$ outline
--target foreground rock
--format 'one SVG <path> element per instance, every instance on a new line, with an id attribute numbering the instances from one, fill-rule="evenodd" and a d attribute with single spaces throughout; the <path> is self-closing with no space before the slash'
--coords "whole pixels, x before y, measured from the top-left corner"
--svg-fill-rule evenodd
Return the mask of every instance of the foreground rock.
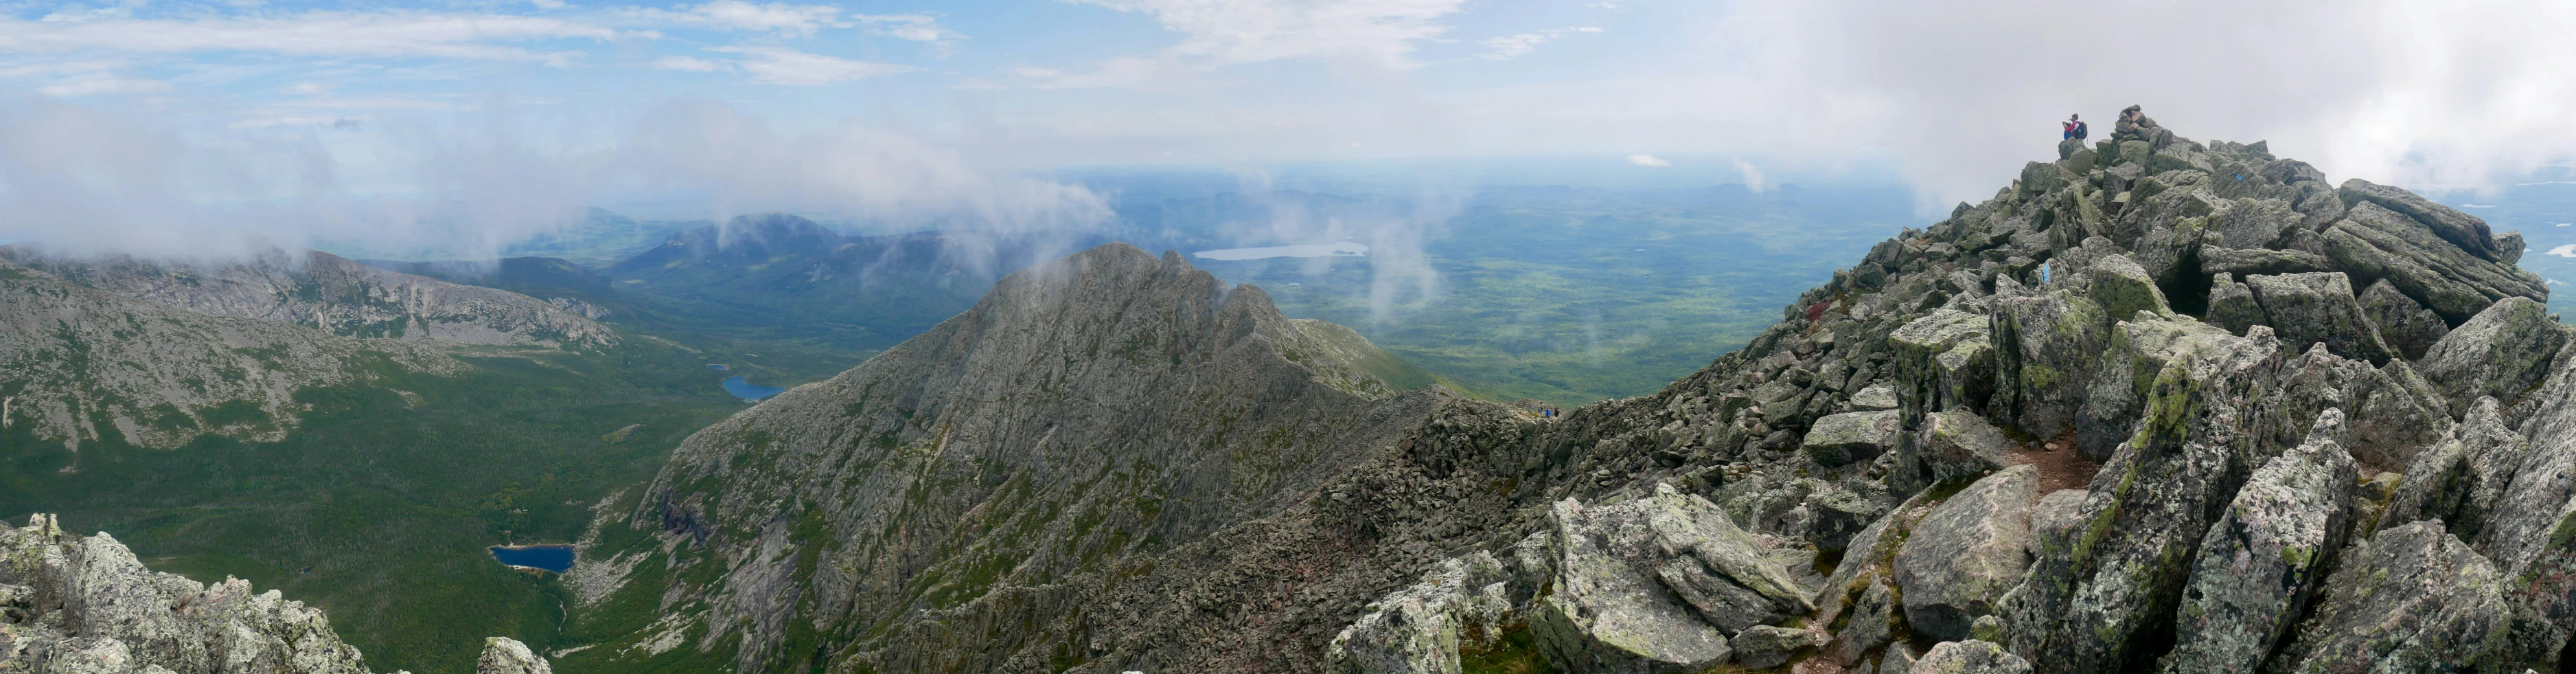
<path id="1" fill-rule="evenodd" d="M 2160 672 L 2259 672 L 2266 658 L 2280 646 L 2308 611 L 2348 527 L 2344 520 L 2359 473 L 2354 461 L 2333 439 L 2341 422 L 2340 411 L 2328 410 L 2309 442 L 2272 459 L 2255 472 L 2202 541 L 2177 615 L 2175 649 L 2160 662 Z"/>
<path id="2" fill-rule="evenodd" d="M 124 545 L 104 533 L 85 538 L 63 532 L 51 516 L 35 515 L 24 528 L 0 528 L 0 671 L 58 672 L 66 674 L 178 673 L 263 674 L 366 674 L 359 651 L 339 640 L 319 610 L 282 598 L 277 591 L 254 594 L 248 582 L 232 578 L 210 587 L 177 575 L 148 571 Z"/>
<path id="3" fill-rule="evenodd" d="M 489 637 L 483 653 L 478 658 L 475 674 L 552 674 L 551 666 L 522 643 L 505 637 Z"/>
<path id="4" fill-rule="evenodd" d="M 1991 642 L 1971 640 L 1945 642 L 1936 645 L 1920 659 L 1914 662 L 1907 671 L 1911 674 L 2029 674 L 2034 671 L 2029 663 Z"/>
<path id="5" fill-rule="evenodd" d="M 1460 671 L 1460 645 L 1482 645 L 1499 636 L 1513 607 L 1506 588 L 1510 574 L 1494 556 L 1480 551 L 1466 557 L 1447 560 L 1429 577 L 1374 603 L 1369 611 L 1334 639 L 1326 655 L 1335 672 L 1427 674 L 1455 674 Z"/>
<path id="6" fill-rule="evenodd" d="M 2030 466 L 2016 466 L 1983 478 L 1931 510 L 1911 531 L 1893 565 L 1893 579 L 1901 592 L 1907 621 L 1917 632 L 1942 640 L 1968 639 L 1972 623 L 1978 618 L 1997 614 L 2005 592 L 2020 584 L 2028 564 L 2028 539 L 2038 471 Z"/>
<path id="7" fill-rule="evenodd" d="M 2510 615 L 2503 595 L 2507 578 L 2487 559 L 2447 533 L 2438 521 L 2422 521 L 2382 531 L 2352 551 L 2327 583 L 2326 597 L 2296 641 L 2278 655 L 2287 672 L 2463 672 L 2497 645 L 2494 639 Z"/>
<path id="8" fill-rule="evenodd" d="M 1813 610 L 1784 569 L 1763 556 L 1760 546 L 1708 501 L 1660 485 L 1654 495 L 1625 503 L 1587 508 L 1571 500 L 1558 504 L 1551 515 L 1556 572 L 1552 593 L 1538 600 L 1530 623 L 1550 659 L 1573 672 L 1685 672 L 1728 661 L 1731 636 L 1757 625 L 1776 624 Z"/>

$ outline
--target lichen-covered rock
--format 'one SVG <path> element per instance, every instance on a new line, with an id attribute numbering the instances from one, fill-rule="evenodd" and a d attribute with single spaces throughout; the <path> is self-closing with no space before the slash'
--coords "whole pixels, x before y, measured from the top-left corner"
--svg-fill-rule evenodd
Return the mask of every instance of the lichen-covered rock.
<path id="1" fill-rule="evenodd" d="M 2300 250 L 2235 249 L 2212 246 L 2205 246 L 2200 250 L 2202 270 L 2206 272 L 2251 275 L 2290 274 L 2329 271 L 2333 269 L 2331 260 L 2321 254 Z"/>
<path id="2" fill-rule="evenodd" d="M 2061 489 L 2042 495 L 2033 505 L 2030 517 L 2031 532 L 2026 542 L 2029 551 L 2034 557 L 2038 554 L 2041 541 L 2048 539 L 2063 538 L 2082 524 L 2082 511 L 2089 491 L 2083 489 Z"/>
<path id="3" fill-rule="evenodd" d="M 1833 483 L 1827 483 L 1808 495 L 1804 505 L 1807 513 L 1806 525 L 1802 528 L 1808 541 L 1823 551 L 1843 551 L 1852 539 L 1883 515 L 1888 506 L 1880 499 L 1868 497 Z"/>
<path id="4" fill-rule="evenodd" d="M 2305 615 L 2347 531 L 2344 520 L 2358 475 L 2356 463 L 2331 437 L 2335 432 L 2321 429 L 2316 439 L 2275 457 L 2252 475 L 2202 541 L 2177 615 L 2175 648 L 2160 661 L 2160 671 L 2178 674 L 2208 672 L 2256 672 Z M 2328 409 L 2317 422 L 2320 427 L 2341 424 L 2341 411 Z"/>
<path id="5" fill-rule="evenodd" d="M 1901 607 L 1896 601 L 1892 582 L 1893 562 L 1911 529 L 1939 502 L 1929 493 L 1917 493 L 1852 537 L 1841 559 L 1816 596 L 1814 625 L 1842 625 L 1826 648 L 1826 656 L 1849 666 L 1887 643 L 1891 636 L 1900 633 Z"/>
<path id="6" fill-rule="evenodd" d="M 1813 610 L 1786 571 L 1763 555 L 1757 542 L 1733 525 L 1715 505 L 1695 495 L 1681 495 L 1667 485 L 1659 485 L 1655 494 L 1627 502 L 1587 508 L 1568 498 L 1551 511 L 1557 572 L 1552 591 L 1533 606 L 1532 628 L 1551 660 L 1575 672 L 1659 672 L 1688 670 L 1723 662 L 1730 653 L 1728 636 L 1758 624 L 1775 624 Z"/>
<path id="7" fill-rule="evenodd" d="M 2008 462 L 2011 443 L 2000 430 L 1977 414 L 1965 411 L 1945 411 L 1927 415 L 1919 430 L 1906 436 L 1894 466 L 1888 476 L 1888 486 L 1898 493 L 1906 493 L 1950 482 L 1970 480 L 2003 468 Z"/>
<path id="8" fill-rule="evenodd" d="M 1871 384 L 1862 388 L 1847 401 L 1851 411 L 1858 412 L 1889 410 L 1896 410 L 1899 406 L 1894 385 L 1882 382 Z"/>
<path id="9" fill-rule="evenodd" d="M 2041 295 L 1997 298 L 1992 316 L 1998 379 L 1992 407 L 2000 421 L 2013 424 L 2041 438 L 2054 438 L 2074 428 L 2077 416 L 2106 342 L 2112 319 L 2092 300 L 2068 290 L 2056 290 Z"/>
<path id="10" fill-rule="evenodd" d="M 2346 276 L 2339 272 L 2314 273 L 2247 277 L 2246 284 L 2286 350 L 2304 351 L 2309 344 L 2323 343 L 2332 354 L 2376 364 L 2385 362 L 2391 355 L 2389 348 L 2383 343 L 2376 327 L 2366 316 Z"/>
<path id="11" fill-rule="evenodd" d="M 2238 338 L 2204 327 L 2244 346 L 2213 355 L 2181 350 L 2153 379 L 2136 430 L 2095 476 L 2082 511 L 2082 527 L 2042 537 L 2038 558 L 2018 595 L 2009 635 L 2013 650 L 2045 672 L 2109 673 L 2133 658 L 2152 657 L 2142 641 L 2172 621 L 2190 571 L 2189 560 L 2217 515 L 2251 471 L 2238 451 L 2253 404 L 2277 358 L 2270 340 Z"/>
<path id="12" fill-rule="evenodd" d="M 2476 257 L 2495 262 L 2511 263 L 2483 220 L 2398 188 L 2375 184 L 2355 177 L 2344 182 L 2336 191 L 2347 206 L 2356 206 L 2364 202 L 2399 213 L 2420 224 L 2437 237 Z M 2510 254 L 2518 257 L 2518 249 Z"/>
<path id="13" fill-rule="evenodd" d="M 1765 669 L 1779 666 L 1804 655 L 1827 642 L 1828 636 L 1820 631 L 1764 625 L 1757 625 L 1737 634 L 1731 643 L 1737 662 L 1748 668 Z"/>
<path id="14" fill-rule="evenodd" d="M 1941 309 L 1904 325 L 1888 336 L 1895 359 L 1900 405 L 1909 422 L 1931 412 L 1957 408 L 1978 409 L 1986 402 L 1994 386 L 1994 353 L 1989 336 L 1990 326 L 1985 316 L 1953 309 Z"/>
<path id="15" fill-rule="evenodd" d="M 2455 326 L 2466 321 L 2492 304 L 2509 296 L 2543 300 L 2548 294 L 2540 276 L 2478 257 L 2435 235 L 2427 226 L 2371 202 L 2355 203 L 2342 219 L 2320 233 L 2325 250 L 2338 269 L 2359 278 L 2384 279 Z"/>
<path id="16" fill-rule="evenodd" d="M 2439 519 L 2453 535 L 2471 541 L 2478 540 L 2488 521 L 2505 505 L 2505 492 L 2531 448 L 2525 437 L 2502 424 L 2500 405 L 2493 398 L 2481 397 L 2472 405 L 2465 419 L 2441 442 L 2420 455 L 2408 467 L 2378 527 L 2386 528 L 2426 519 Z"/>
<path id="17" fill-rule="evenodd" d="M 320 611 L 283 598 L 275 590 L 254 595 L 248 582 L 232 578 L 208 587 L 177 575 L 148 571 L 123 544 L 103 533 L 83 539 L 63 532 L 53 517 L 39 514 L 20 528 L 0 527 L 0 588 L 23 587 L 23 600 L 3 615 L 17 616 L 0 623 L 0 670 L 115 674 L 173 672 L 188 674 L 367 674 L 358 650 L 341 642 Z"/>
<path id="18" fill-rule="evenodd" d="M 1511 573 L 1490 553 L 1478 551 L 1462 557 L 1446 559 L 1420 582 L 1395 592 L 1373 603 L 1367 612 L 1332 640 L 1325 655 L 1334 672 L 1353 674 L 1458 674 L 1461 644 L 1482 646 L 1499 636 L 1512 609 L 1508 588 Z"/>
<path id="19" fill-rule="evenodd" d="M 2034 466 L 2015 466 L 1987 476 L 1938 505 L 1913 527 L 1893 565 L 1893 580 L 1900 589 L 1907 621 L 1916 632 L 1947 641 L 1969 638 L 1972 621 L 1996 613 L 2003 595 L 2021 582 L 2028 565 L 2028 541 L 2032 503 L 2039 476 Z"/>
<path id="20" fill-rule="evenodd" d="M 2421 360 L 2432 345 L 2446 336 L 2450 329 L 2441 317 L 2398 290 L 2384 278 L 2370 284 L 2358 297 L 2364 313 L 2377 328 L 2384 342 L 2398 355 L 2410 360 Z"/>
<path id="21" fill-rule="evenodd" d="M 2092 280 L 2087 296 L 2100 306 L 2105 316 L 2114 321 L 2132 320 L 2137 313 L 2170 314 L 2171 310 L 2167 299 L 2148 271 L 2127 255 L 2114 254 L 2099 259 L 2087 270 Z"/>
<path id="22" fill-rule="evenodd" d="M 1901 433 L 1899 414 L 1892 410 L 1830 414 L 1816 420 L 1803 438 L 1804 448 L 1810 458 L 1827 467 L 1839 466 L 1857 461 L 1866 461 L 1896 447 Z"/>
<path id="23" fill-rule="evenodd" d="M 2352 672 L 2464 672 L 2496 646 L 2495 639 L 2510 617 L 2504 594 L 2508 577 L 2486 558 L 2446 532 L 2439 521 L 2421 521 L 2378 532 L 2365 544 L 2350 549 L 2327 582 L 2324 599 L 2295 641 L 2278 655 L 2283 671 L 2302 674 Z"/>
<path id="24" fill-rule="evenodd" d="M 2543 381 L 2555 356 L 2567 343 L 2574 329 L 2550 319 L 2545 305 L 2527 298 L 2511 297 L 2498 301 L 2436 342 L 2418 363 L 2423 374 L 2438 389 L 2454 414 L 2464 413 L 2479 396 L 2491 396 L 2510 407 Z"/>
<path id="25" fill-rule="evenodd" d="M 2236 281 L 2223 273 L 2214 277 L 2205 318 L 2207 323 L 2239 336 L 2244 335 L 2249 328 L 2259 325 L 2270 325 L 2272 320 L 2257 301 L 2250 285 Z"/>
<path id="26" fill-rule="evenodd" d="M 1936 645 L 1910 667 L 1909 674 L 2031 674 L 2034 670 L 2033 665 L 1992 642 L 1968 640 L 1944 642 Z"/>
<path id="27" fill-rule="evenodd" d="M 2108 342 L 2095 362 L 2087 395 L 2077 413 L 2076 443 L 2088 459 L 2106 460 L 2117 445 L 2131 437 L 2156 378 L 2171 363 L 2183 361 L 2216 361 L 2236 353 L 2278 348 L 2268 327 L 2240 336 L 2188 318 L 2139 315 L 2113 324 Z"/>
<path id="28" fill-rule="evenodd" d="M 475 674 L 552 674 L 550 663 L 538 656 L 522 643 L 506 637 L 489 637 L 486 641 L 486 648 L 478 658 Z"/>

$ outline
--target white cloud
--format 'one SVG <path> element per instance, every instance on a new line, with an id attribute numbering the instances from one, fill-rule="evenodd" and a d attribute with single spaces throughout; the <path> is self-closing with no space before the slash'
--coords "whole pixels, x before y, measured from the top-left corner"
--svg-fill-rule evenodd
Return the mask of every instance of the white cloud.
<path id="1" fill-rule="evenodd" d="M 1489 38 L 1480 42 L 1490 50 L 1478 57 L 1490 60 L 1508 60 L 1534 51 L 1539 45 L 1569 33 L 1602 33 L 1603 29 L 1592 26 L 1579 26 Z"/>
<path id="2" fill-rule="evenodd" d="M 913 71 L 913 66 L 844 59 L 777 47 L 737 47 L 710 47 L 710 51 L 742 54 L 747 58 L 739 63 L 739 68 L 758 83 L 804 86 L 810 86 L 852 81 Z"/>
<path id="3" fill-rule="evenodd" d="M 918 14 L 900 14 L 896 15 L 856 15 L 852 17 L 859 25 L 866 27 L 871 34 L 881 35 L 909 41 L 933 43 L 946 43 L 964 39 L 964 35 L 940 26 L 935 18 Z"/>
<path id="4" fill-rule="evenodd" d="M 566 39 L 614 40 L 652 35 L 545 17 L 446 13 L 396 10 L 379 12 L 314 11 L 276 16 L 216 16 L 175 19 L 94 18 L 76 21 L 30 21 L 0 16 L 0 53 L 59 53 L 84 52 L 169 53 L 228 51 L 304 56 L 423 57 L 541 61 L 564 65 L 579 52 L 538 53 L 500 43 Z"/>
<path id="5" fill-rule="evenodd" d="M 163 81 L 114 75 L 105 73 L 94 73 L 62 79 L 38 88 L 37 92 L 48 97 L 65 98 L 108 95 L 127 95 L 165 92 L 171 89 L 170 83 Z"/>
<path id="6" fill-rule="evenodd" d="M 1741 158 L 1732 159 L 1732 164 L 1738 171 L 1746 188 L 1750 191 L 1759 193 L 1768 191 L 1769 184 L 1764 173 L 1752 164 Z"/>
<path id="7" fill-rule="evenodd" d="M 710 72 L 721 68 L 720 64 L 704 59 L 682 55 L 663 57 L 652 62 L 650 66 L 656 69 L 695 72 Z"/>
<path id="8" fill-rule="evenodd" d="M 726 30 L 771 31 L 791 35 L 808 36 L 825 27 L 848 27 L 852 24 L 839 18 L 841 8 L 828 5 L 792 5 L 784 3 L 757 4 L 740 0 L 716 0 L 674 11 L 653 8 L 631 10 L 638 16 L 654 21 Z"/>
<path id="9" fill-rule="evenodd" d="M 1043 87 L 1117 86 L 1151 88 L 1152 80 L 1137 77 L 1149 71 L 1179 77 L 1226 66 L 1305 58 L 1353 59 L 1389 68 L 1410 68 L 1416 43 L 1439 38 L 1450 29 L 1437 20 L 1459 12 L 1465 0 L 1071 0 L 1078 3 L 1149 15 L 1166 29 L 1183 34 L 1181 42 L 1158 52 L 1153 58 L 1125 57 L 1095 63 L 1092 73 L 1064 75 L 1040 82 Z M 1140 66 L 1139 61 L 1163 60 L 1167 64 L 1151 70 Z"/>
<path id="10" fill-rule="evenodd" d="M 1668 167 L 1672 165 L 1669 161 L 1647 154 L 1634 154 L 1626 156 L 1626 161 L 1633 165 L 1645 167 Z"/>

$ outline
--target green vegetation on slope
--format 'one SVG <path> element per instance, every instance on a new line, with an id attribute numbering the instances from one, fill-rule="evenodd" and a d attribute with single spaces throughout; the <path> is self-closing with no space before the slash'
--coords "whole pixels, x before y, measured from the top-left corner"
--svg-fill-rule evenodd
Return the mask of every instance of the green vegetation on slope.
<path id="1" fill-rule="evenodd" d="M 282 442 L 254 444 L 207 436 L 177 450 L 137 449 L 112 440 L 83 443 L 76 473 L 57 472 L 73 460 L 61 444 L 30 439 L 23 424 L 0 433 L 0 508 L 13 512 L 60 512 L 67 527 L 113 533 L 154 568 L 210 582 L 234 575 L 327 610 L 335 628 L 381 671 L 468 672 L 487 635 L 511 636 L 543 649 L 556 643 L 564 593 L 552 578 L 508 569 L 490 560 L 483 547 L 502 543 L 571 542 L 589 521 L 594 499 L 648 479 L 682 437 L 742 406 L 722 392 L 700 356 L 655 340 L 635 339 L 607 354 L 587 354 L 490 348 L 461 352 L 473 371 L 453 378 L 384 369 L 375 385 L 309 389 L 295 396 L 310 408 L 298 429 Z"/>

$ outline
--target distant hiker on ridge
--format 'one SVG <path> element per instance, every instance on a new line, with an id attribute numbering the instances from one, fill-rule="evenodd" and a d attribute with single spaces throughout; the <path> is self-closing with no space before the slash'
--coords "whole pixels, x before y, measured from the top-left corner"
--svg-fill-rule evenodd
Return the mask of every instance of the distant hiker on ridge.
<path id="1" fill-rule="evenodd" d="M 2114 141 L 2139 140 L 2148 142 L 2152 149 L 2160 150 L 2170 144 L 2173 136 L 2171 132 L 2143 114 L 2139 105 L 2132 105 L 2122 110 L 2115 126 Z"/>
<path id="2" fill-rule="evenodd" d="M 2089 134 L 2089 127 L 2080 118 L 2078 114 L 2070 114 L 2069 118 L 2063 125 L 2063 132 L 2062 139 L 2082 140 L 2087 138 Z"/>

